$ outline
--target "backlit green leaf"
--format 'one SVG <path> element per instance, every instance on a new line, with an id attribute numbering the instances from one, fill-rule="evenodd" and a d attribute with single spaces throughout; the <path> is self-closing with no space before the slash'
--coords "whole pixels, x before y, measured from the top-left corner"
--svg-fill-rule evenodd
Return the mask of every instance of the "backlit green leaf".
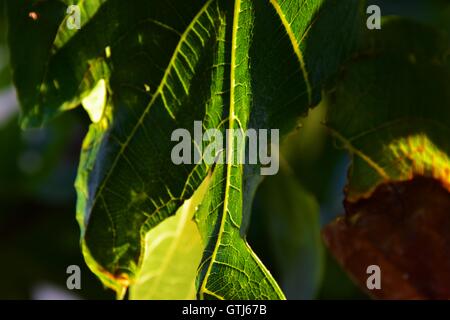
<path id="1" fill-rule="evenodd" d="M 317 0 L 276 1 L 226 0 L 193 1 L 179 0 L 33 1 L 19 0 L 8 4 L 10 30 L 9 38 L 15 82 L 22 107 L 22 126 L 39 126 L 63 111 L 83 104 L 93 122 L 83 145 L 76 187 L 78 193 L 77 218 L 81 227 L 83 251 L 88 264 L 104 283 L 121 294 L 134 282 L 143 265 L 147 234 L 165 219 L 173 215 L 190 198 L 212 168 L 205 163 L 176 166 L 171 160 L 171 133 L 179 127 L 194 133 L 194 121 L 202 121 L 203 129 L 216 128 L 225 134 L 225 129 L 280 128 L 282 136 L 295 126 L 298 118 L 319 102 L 323 84 L 332 77 L 351 52 L 359 33 L 361 0 Z M 241 299 L 284 298 L 281 290 L 245 241 L 245 237 L 253 195 L 261 179 L 258 166 L 219 164 L 213 169 L 211 185 L 204 198 L 204 204 L 195 216 L 204 247 L 203 256 L 197 279 L 197 293 L 200 298 L 237 298 Z M 67 5 L 80 4 L 81 29 L 67 29 Z M 239 152 L 233 141 L 223 153 Z M 22 41 L 17 35 L 30 34 L 30 41 Z"/>
<path id="2" fill-rule="evenodd" d="M 195 281 L 199 264 L 203 253 L 203 247 L 198 228 L 193 219 L 195 213 L 203 200 L 212 178 L 207 177 L 195 192 L 192 198 L 186 201 L 178 210 L 176 215 L 168 218 L 147 233 L 145 239 L 146 245 L 142 265 L 130 292 L 130 299 L 195 299 L 196 295 Z"/>

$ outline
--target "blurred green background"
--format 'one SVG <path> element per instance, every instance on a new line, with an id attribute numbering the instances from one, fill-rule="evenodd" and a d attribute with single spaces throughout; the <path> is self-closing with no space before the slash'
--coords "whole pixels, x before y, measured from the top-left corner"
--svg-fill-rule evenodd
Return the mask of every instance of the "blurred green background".
<path id="1" fill-rule="evenodd" d="M 75 218 L 76 193 L 73 187 L 82 139 L 87 131 L 89 118 L 80 110 L 66 114 L 44 129 L 21 131 L 18 125 L 18 107 L 15 92 L 11 82 L 11 73 L 8 63 L 8 49 L 6 43 L 6 33 L 5 0 L 0 0 L 0 199 L 0 273 L 4 275 L 0 284 L 0 299 L 45 299 L 49 298 L 64 299 L 107 299 L 114 298 L 113 294 L 105 289 L 85 265 L 79 245 L 79 228 Z M 66 270 L 69 265 L 77 265 L 81 266 L 82 290 L 70 291 L 66 289 Z"/>
<path id="2" fill-rule="evenodd" d="M 105 289 L 85 265 L 79 245 L 79 228 L 75 219 L 76 194 L 73 186 L 76 174 L 81 143 L 89 124 L 89 119 L 81 108 L 65 114 L 54 121 L 47 128 L 21 131 L 18 125 L 18 107 L 9 67 L 6 34 L 5 0 L 0 0 L 0 272 L 3 276 L 0 286 L 0 299 L 113 299 L 113 293 Z M 321 122 L 326 114 L 327 106 L 321 103 L 286 140 L 282 147 L 283 158 L 280 175 L 266 179 L 256 194 L 248 237 L 250 244 L 282 286 L 288 298 L 313 299 L 367 299 L 366 295 L 357 288 L 325 249 L 320 236 L 320 228 L 343 212 L 342 202 L 349 157 L 342 151 L 337 149 Z M 383 15 L 398 14 L 409 16 L 423 21 L 443 24 L 447 22 L 437 20 L 436 15 L 449 1 L 395 0 L 373 0 L 368 3 L 381 5 Z M 70 265 L 81 266 L 82 290 L 69 291 L 66 287 L 66 268 Z"/>

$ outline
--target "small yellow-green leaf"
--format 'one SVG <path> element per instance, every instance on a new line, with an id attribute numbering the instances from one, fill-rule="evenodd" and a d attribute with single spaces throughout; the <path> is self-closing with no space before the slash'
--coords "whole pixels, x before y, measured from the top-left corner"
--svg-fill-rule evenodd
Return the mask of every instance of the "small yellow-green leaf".
<path id="1" fill-rule="evenodd" d="M 142 265 L 136 279 L 136 283 L 130 288 L 130 299 L 195 299 L 196 292 L 195 287 L 195 280 L 198 266 L 202 257 L 203 247 L 199 231 L 193 217 L 205 194 L 211 180 L 209 175 L 190 199 L 186 201 L 178 210 L 175 216 L 170 217 L 148 232 L 145 238 L 145 252 Z"/>

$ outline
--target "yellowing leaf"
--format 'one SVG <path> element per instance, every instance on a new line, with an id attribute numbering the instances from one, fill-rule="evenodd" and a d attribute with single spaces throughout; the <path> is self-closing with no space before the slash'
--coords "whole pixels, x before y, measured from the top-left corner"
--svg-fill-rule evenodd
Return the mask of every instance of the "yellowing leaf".
<path id="1" fill-rule="evenodd" d="M 196 272 L 203 253 L 203 246 L 199 231 L 193 217 L 209 185 L 211 178 L 208 176 L 191 198 L 184 203 L 178 210 L 175 216 L 170 217 L 148 232 L 145 238 L 145 253 L 140 271 L 137 276 L 135 284 L 131 286 L 130 299 L 153 299 L 164 300 L 195 299 L 196 292 L 195 287 Z"/>

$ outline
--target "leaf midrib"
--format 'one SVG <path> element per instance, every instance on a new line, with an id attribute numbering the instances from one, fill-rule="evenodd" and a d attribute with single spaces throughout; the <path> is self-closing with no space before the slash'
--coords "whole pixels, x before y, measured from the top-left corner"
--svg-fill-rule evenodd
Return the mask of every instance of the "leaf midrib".
<path id="1" fill-rule="evenodd" d="M 224 300 L 224 298 L 214 293 L 209 291 L 206 287 L 211 270 L 217 255 L 218 250 L 224 230 L 226 219 L 226 215 L 228 208 L 230 183 L 232 164 L 231 160 L 232 158 L 234 147 L 234 139 L 232 139 L 232 130 L 229 130 L 227 139 L 229 144 L 227 147 L 227 156 L 228 160 L 226 166 L 226 177 L 225 196 L 222 215 L 218 235 L 208 268 L 200 290 L 200 297 L 204 299 L 204 292 L 206 292 L 213 295 L 219 299 Z M 229 120 L 229 129 L 233 129 L 235 117 L 234 110 L 235 112 L 235 101 L 234 97 L 235 93 L 235 76 L 236 60 L 237 38 L 237 34 L 239 22 L 239 17 L 241 4 L 241 0 L 235 0 L 234 12 L 233 15 L 232 38 L 231 58 L 230 67 L 230 97 Z"/>

